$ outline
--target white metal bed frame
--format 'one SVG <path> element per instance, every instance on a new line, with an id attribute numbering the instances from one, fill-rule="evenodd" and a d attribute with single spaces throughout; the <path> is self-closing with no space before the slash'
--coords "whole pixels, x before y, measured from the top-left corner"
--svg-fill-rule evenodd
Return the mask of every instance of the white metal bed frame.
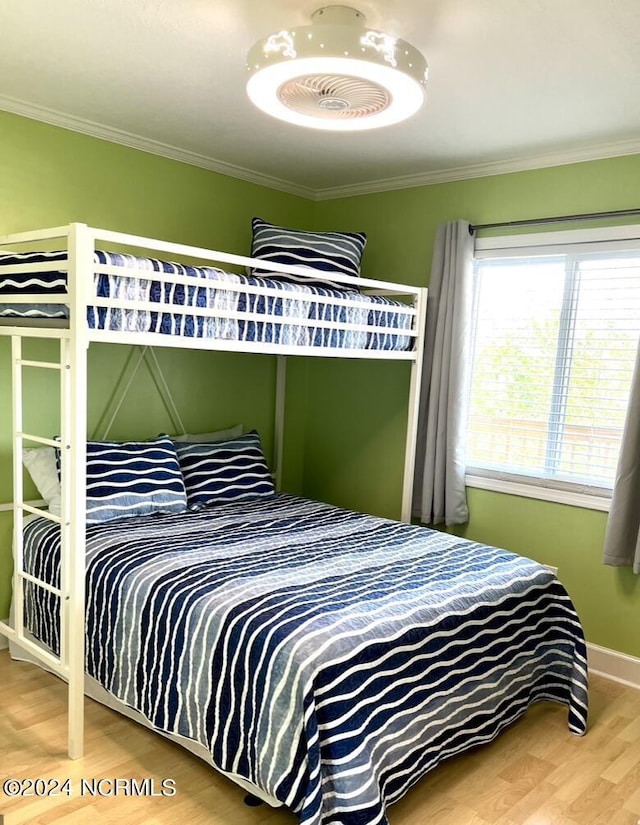
<path id="1" fill-rule="evenodd" d="M 0 335 L 11 337 L 12 384 L 13 500 L 14 524 L 13 625 L 8 618 L 0 622 L 0 633 L 68 682 L 68 754 L 73 759 L 83 756 L 84 718 L 85 545 L 87 394 L 87 351 L 90 343 L 97 342 L 271 354 L 278 356 L 275 414 L 274 459 L 277 490 L 281 483 L 285 405 L 286 356 L 292 355 L 410 361 L 411 367 L 402 498 L 402 520 L 410 521 L 427 289 L 330 273 L 331 281 L 357 287 L 365 294 L 397 296 L 409 302 L 405 311 L 412 317 L 412 330 L 367 326 L 366 331 L 410 336 L 415 344 L 407 351 L 351 349 L 323 346 L 299 346 L 171 335 L 163 333 L 91 329 L 87 323 L 87 307 L 113 307 L 207 318 L 220 317 L 342 330 L 358 328 L 344 323 L 272 316 L 241 311 L 215 310 L 164 302 L 154 303 L 97 297 L 92 287 L 95 274 L 103 273 L 194 286 L 193 277 L 94 264 L 96 242 L 128 247 L 158 256 L 180 256 L 197 260 L 199 265 L 229 264 L 238 267 L 258 267 L 262 271 L 295 275 L 302 279 L 318 279 L 318 273 L 303 267 L 276 265 L 246 257 L 93 228 L 77 223 L 61 227 L 0 237 L 0 249 L 57 240 L 67 252 L 67 261 L 19 264 L 3 267 L 2 274 L 67 271 L 67 294 L 51 295 L 5 296 L 8 303 L 58 303 L 69 305 L 68 327 L 0 325 Z M 60 374 L 60 442 L 23 431 L 23 391 L 22 372 L 24 368 L 57 370 Z M 24 441 L 61 448 L 61 478 L 62 508 L 60 517 L 24 500 L 22 459 Z M 25 512 L 59 523 L 62 531 L 59 589 L 30 575 L 24 570 L 23 531 Z M 60 597 L 60 655 L 56 656 L 30 639 L 23 623 L 24 587 L 26 581 L 44 588 Z M 22 338 L 58 340 L 60 349 L 59 362 L 28 360 L 23 357 Z M 276 291 L 267 287 L 222 282 L 219 288 L 279 298 L 309 298 L 302 293 Z M 321 304 L 345 305 L 344 299 L 313 296 Z"/>

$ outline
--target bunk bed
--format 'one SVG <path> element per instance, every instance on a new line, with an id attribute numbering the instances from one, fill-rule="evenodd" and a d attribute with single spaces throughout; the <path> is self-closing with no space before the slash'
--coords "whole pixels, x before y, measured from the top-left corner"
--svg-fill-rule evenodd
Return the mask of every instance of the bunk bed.
<path id="1" fill-rule="evenodd" d="M 402 521 L 409 522 L 427 290 L 332 273 L 330 282 L 303 268 L 74 225 L 0 238 L 0 315 L 0 335 L 10 336 L 13 383 L 14 579 L 13 616 L 0 624 L 12 644 L 69 683 L 69 755 L 82 756 L 84 691 L 185 746 L 260 799 L 293 809 L 305 824 L 385 822 L 387 806 L 443 759 L 492 739 L 537 700 L 566 704 L 572 733 L 584 734 L 587 722 L 586 652 L 580 624 L 567 593 L 550 570 L 528 559 L 439 532 L 309 501 L 280 492 L 286 356 L 296 355 L 399 360 L 411 363 L 402 505 Z M 267 353 L 278 356 L 275 426 L 275 487 L 256 432 L 196 447 L 161 436 L 142 446 L 169 463 L 173 499 L 162 509 L 104 521 L 97 517 L 91 491 L 97 464 L 119 445 L 86 440 L 87 348 L 93 342 Z M 59 439 L 23 432 L 22 371 L 26 368 L 60 371 L 61 430 Z M 60 513 L 25 501 L 22 468 L 25 441 L 55 449 L 62 485 Z M 23 358 L 22 339 L 36 337 L 59 341 L 60 361 L 40 362 Z M 230 484 L 212 487 L 201 462 L 214 477 L 231 457 L 245 462 Z M 238 483 L 241 496 L 219 493 Z M 193 465 L 198 483 L 189 487 Z"/>

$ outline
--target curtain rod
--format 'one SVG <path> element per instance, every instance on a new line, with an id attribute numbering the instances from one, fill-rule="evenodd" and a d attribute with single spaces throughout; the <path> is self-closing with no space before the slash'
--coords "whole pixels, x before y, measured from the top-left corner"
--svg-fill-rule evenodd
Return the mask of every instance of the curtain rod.
<path id="1" fill-rule="evenodd" d="M 569 215 L 492 223 L 473 225 L 469 225 L 469 232 L 472 236 L 476 232 L 483 230 L 497 228 L 508 228 L 566 222 L 602 219 L 617 217 L 627 217 L 640 215 L 640 208 L 621 210 Z"/>

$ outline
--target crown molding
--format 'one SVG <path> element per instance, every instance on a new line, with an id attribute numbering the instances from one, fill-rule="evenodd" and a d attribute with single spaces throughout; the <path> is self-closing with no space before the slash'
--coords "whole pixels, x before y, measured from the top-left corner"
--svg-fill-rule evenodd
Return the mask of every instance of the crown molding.
<path id="1" fill-rule="evenodd" d="M 73 116 L 23 101 L 0 95 L 0 110 L 32 119 L 162 157 L 202 168 L 251 183 L 315 201 L 316 194 L 313 189 L 206 156 L 98 123 Z"/>
<path id="2" fill-rule="evenodd" d="M 313 199 L 320 201 L 389 191 L 465 180 L 482 177 L 527 171 L 624 156 L 640 154 L 640 139 L 608 142 L 571 150 L 454 167 L 428 172 L 388 178 L 357 184 L 326 188 L 316 191 Z"/>
<path id="3" fill-rule="evenodd" d="M 360 183 L 317 189 L 281 179 L 118 129 L 16 99 L 0 95 L 0 109 L 15 114 L 159 156 L 202 168 L 251 183 L 314 201 L 322 201 L 465 180 L 482 177 L 520 172 L 631 155 L 640 154 L 640 139 L 607 142 L 570 150 L 453 167 L 422 173 L 386 178 Z"/>

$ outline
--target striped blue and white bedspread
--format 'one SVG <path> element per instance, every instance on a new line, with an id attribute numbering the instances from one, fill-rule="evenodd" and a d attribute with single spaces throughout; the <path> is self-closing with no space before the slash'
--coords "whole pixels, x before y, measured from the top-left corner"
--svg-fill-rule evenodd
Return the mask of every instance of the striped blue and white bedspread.
<path id="1" fill-rule="evenodd" d="M 114 695 L 143 713 L 157 728 L 192 738 L 210 749 L 215 766 L 248 780 L 298 813 L 304 825 L 367 825 L 386 822 L 385 808 L 443 759 L 492 739 L 537 700 L 567 704 L 570 730 L 581 735 L 586 729 L 587 683 L 585 648 L 581 627 L 567 593 L 548 569 L 526 558 L 435 531 L 368 516 L 280 494 L 272 499 L 222 505 L 195 513 L 127 519 L 87 529 L 87 670 Z M 28 570 L 55 579 L 58 555 L 57 526 L 39 519 L 25 527 Z M 57 646 L 48 593 L 36 600 L 32 593 L 27 603 L 28 623 L 53 647 Z"/>
<path id="2" fill-rule="evenodd" d="M 348 349 L 405 350 L 410 348 L 412 339 L 401 332 L 412 329 L 412 316 L 401 310 L 403 303 L 381 296 L 370 296 L 351 289 L 338 289 L 316 284 L 293 283 L 283 278 L 234 274 L 212 267 L 197 267 L 120 253 L 95 251 L 93 262 L 150 273 L 147 278 L 138 278 L 122 274 L 96 274 L 94 282 L 97 297 L 154 303 L 170 307 L 187 307 L 195 311 L 183 314 L 170 311 L 115 307 L 88 307 L 89 328 L 125 331 L 151 332 L 177 336 L 209 338 L 300 346 L 338 347 Z M 32 303 L 26 304 L 10 303 L 11 295 L 62 294 L 66 293 L 66 274 L 54 271 L 55 260 L 66 260 L 66 252 L 0 255 L 0 318 L 68 318 L 68 307 L 63 304 Z M 51 271 L 2 276 L 2 265 L 44 263 L 51 265 Z M 197 315 L 201 309 L 265 314 L 265 320 Z M 278 294 L 267 296 L 225 288 L 230 284 L 267 287 L 276 290 Z M 193 280 L 193 286 L 160 282 L 153 273 L 187 276 Z M 340 323 L 346 326 L 332 330 L 318 323 L 302 324 L 302 320 Z M 382 330 L 357 329 L 358 326 L 382 327 Z M 343 303 L 330 303 L 327 299 L 340 299 Z"/>

